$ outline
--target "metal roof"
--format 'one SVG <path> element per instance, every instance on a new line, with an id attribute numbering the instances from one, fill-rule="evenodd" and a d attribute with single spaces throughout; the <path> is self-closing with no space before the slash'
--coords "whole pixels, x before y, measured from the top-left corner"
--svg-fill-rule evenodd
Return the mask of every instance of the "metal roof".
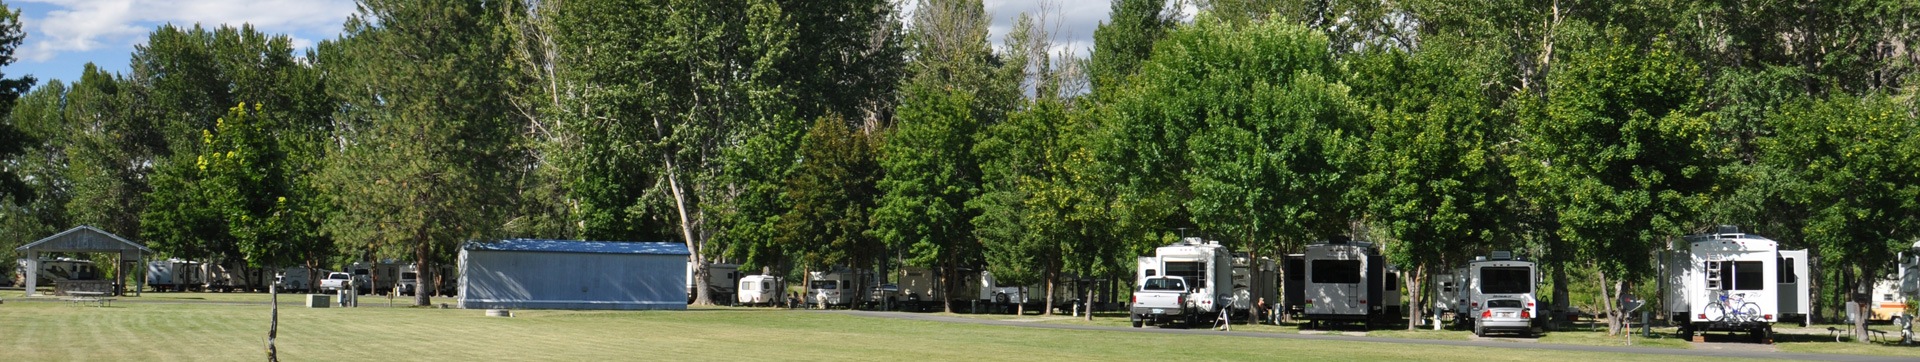
<path id="1" fill-rule="evenodd" d="M 137 251 L 150 254 L 152 250 L 140 244 L 111 233 L 89 226 L 82 225 L 16 248 L 16 251 L 69 252 L 126 252 Z"/>
<path id="2" fill-rule="evenodd" d="M 692 255 L 684 243 L 672 242 L 642 242 L 596 241 L 536 239 L 509 239 L 494 241 L 469 241 L 462 248 L 466 250 L 575 253 L 615 254 L 678 255 Z"/>

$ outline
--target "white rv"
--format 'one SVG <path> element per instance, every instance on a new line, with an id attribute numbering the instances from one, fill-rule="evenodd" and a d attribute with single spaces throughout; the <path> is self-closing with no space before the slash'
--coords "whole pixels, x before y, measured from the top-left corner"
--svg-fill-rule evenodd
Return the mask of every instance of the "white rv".
<path id="1" fill-rule="evenodd" d="M 703 284 L 709 291 L 711 300 L 715 303 L 724 304 L 733 302 L 735 298 L 735 289 L 742 273 L 738 271 L 739 264 L 708 263 L 707 281 Z M 694 264 L 688 260 L 686 272 L 687 287 L 686 285 L 688 303 L 692 303 L 697 297 L 697 289 L 701 284 L 695 278 Z"/>
<path id="2" fill-rule="evenodd" d="M 1269 305 L 1280 303 L 1277 277 L 1278 265 L 1273 259 L 1265 257 L 1254 259 L 1249 254 L 1242 252 L 1233 253 L 1233 268 L 1232 272 L 1233 288 L 1233 299 L 1231 303 L 1232 308 L 1238 313 L 1244 313 L 1251 310 L 1259 299 L 1265 299 Z"/>
<path id="3" fill-rule="evenodd" d="M 852 288 L 857 288 L 854 277 L 852 272 L 844 269 L 837 269 L 833 271 L 809 271 L 809 282 L 804 302 L 810 307 L 825 309 L 836 306 L 850 307 L 857 297 Z"/>
<path id="4" fill-rule="evenodd" d="M 148 262 L 147 285 L 157 291 L 183 291 L 203 288 L 204 278 L 201 272 L 201 263 L 177 259 L 170 259 Z"/>
<path id="5" fill-rule="evenodd" d="M 1137 291 L 1147 279 L 1158 276 L 1180 276 L 1191 291 L 1191 297 L 1185 300 L 1190 310 L 1198 311 L 1189 318 L 1210 318 L 1218 315 L 1222 309 L 1233 308 L 1236 294 L 1233 283 L 1233 254 L 1217 241 L 1210 241 L 1195 237 L 1186 237 L 1175 243 L 1157 248 L 1154 256 L 1137 258 L 1136 279 L 1134 286 Z"/>
<path id="6" fill-rule="evenodd" d="M 1308 245 L 1303 259 L 1305 276 L 1302 291 L 1304 299 L 1303 315 L 1309 322 L 1309 328 L 1319 328 L 1322 322 L 1339 321 L 1347 322 L 1360 321 L 1369 329 L 1376 323 L 1399 316 L 1400 299 L 1397 272 L 1391 268 L 1372 243 L 1339 238 L 1327 242 Z"/>
<path id="7" fill-rule="evenodd" d="M 1489 256 L 1478 257 L 1466 267 L 1456 270 L 1453 282 L 1461 288 L 1454 293 L 1455 303 L 1450 309 L 1455 311 L 1455 326 L 1470 326 L 1476 335 L 1483 336 L 1489 332 L 1514 332 L 1525 336 L 1534 333 L 1536 319 L 1542 317 L 1538 312 L 1537 289 L 1541 278 L 1536 264 L 1514 256 L 1509 251 L 1495 251 Z"/>
<path id="8" fill-rule="evenodd" d="M 330 271 L 322 269 L 312 269 L 302 266 L 293 266 L 279 271 L 279 275 L 276 284 L 279 292 L 303 292 L 315 290 L 317 287 L 314 282 L 317 279 L 325 277 Z"/>
<path id="9" fill-rule="evenodd" d="M 1803 316 L 1809 313 L 1807 250 L 1779 250 L 1779 242 L 1760 236 L 1741 233 L 1732 226 L 1719 226 L 1715 233 L 1687 236 L 1673 244 L 1666 256 L 1662 280 L 1665 285 L 1667 305 L 1665 309 L 1674 322 L 1682 322 L 1679 332 L 1684 339 L 1691 339 L 1694 333 L 1708 331 L 1746 331 L 1762 342 L 1771 340 L 1772 324 L 1790 319 L 1790 314 Z"/>
<path id="10" fill-rule="evenodd" d="M 768 275 L 747 275 L 739 279 L 735 301 L 741 305 L 752 306 L 762 305 L 769 306 L 777 305 L 785 301 L 784 282 L 780 277 Z"/>

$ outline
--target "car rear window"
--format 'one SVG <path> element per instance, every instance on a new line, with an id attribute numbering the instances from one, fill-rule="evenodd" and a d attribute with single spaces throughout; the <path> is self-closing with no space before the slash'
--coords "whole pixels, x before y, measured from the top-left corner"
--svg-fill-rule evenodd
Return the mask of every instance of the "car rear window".
<path id="1" fill-rule="evenodd" d="M 1144 290 L 1161 291 L 1182 291 L 1186 290 L 1183 281 L 1179 279 L 1148 279 L 1143 288 Z"/>
<path id="2" fill-rule="evenodd" d="M 1487 306 L 1490 308 L 1522 308 L 1523 304 L 1520 300 L 1508 299 L 1496 299 L 1487 301 Z"/>

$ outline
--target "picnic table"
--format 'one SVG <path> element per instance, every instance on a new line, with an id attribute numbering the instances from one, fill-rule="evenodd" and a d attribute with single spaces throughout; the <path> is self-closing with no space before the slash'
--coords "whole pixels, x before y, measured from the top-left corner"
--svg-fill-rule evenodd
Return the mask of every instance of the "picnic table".
<path id="1" fill-rule="evenodd" d="M 103 307 L 108 306 L 115 299 L 110 297 L 109 293 L 105 292 L 83 291 L 68 291 L 66 300 L 71 302 L 85 304 L 96 304 Z"/>

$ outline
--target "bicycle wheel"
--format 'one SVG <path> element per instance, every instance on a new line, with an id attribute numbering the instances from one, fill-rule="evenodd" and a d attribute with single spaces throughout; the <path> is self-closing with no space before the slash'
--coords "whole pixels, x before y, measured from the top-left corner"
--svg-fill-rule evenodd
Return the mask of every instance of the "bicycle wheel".
<path id="1" fill-rule="evenodd" d="M 1760 314 L 1759 306 L 1756 303 L 1748 302 L 1741 305 L 1738 310 L 1739 315 L 1743 317 L 1742 322 L 1752 321 L 1755 322 L 1762 322 L 1764 320 Z"/>
<path id="2" fill-rule="evenodd" d="M 1703 309 L 1701 313 L 1706 315 L 1706 321 L 1726 321 L 1728 311 L 1721 302 L 1716 301 L 1708 303 Z"/>

